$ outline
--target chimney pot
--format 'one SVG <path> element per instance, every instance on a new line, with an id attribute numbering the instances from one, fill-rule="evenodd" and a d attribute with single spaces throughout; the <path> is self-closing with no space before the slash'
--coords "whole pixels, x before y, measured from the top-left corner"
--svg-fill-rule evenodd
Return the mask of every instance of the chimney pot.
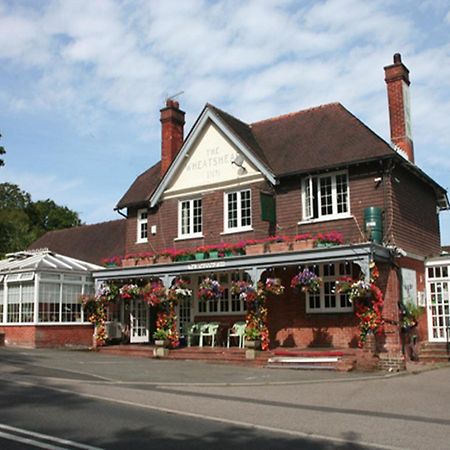
<path id="1" fill-rule="evenodd" d="M 398 64 L 402 63 L 401 58 L 401 54 L 399 53 L 395 53 L 393 56 L 393 60 L 394 64 Z"/>

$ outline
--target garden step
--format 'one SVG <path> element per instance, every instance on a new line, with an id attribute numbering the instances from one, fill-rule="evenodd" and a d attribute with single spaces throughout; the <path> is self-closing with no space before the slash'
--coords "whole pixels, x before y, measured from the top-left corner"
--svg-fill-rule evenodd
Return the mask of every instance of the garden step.
<path id="1" fill-rule="evenodd" d="M 285 369 L 306 370 L 336 370 L 335 366 L 320 365 L 310 364 L 288 364 L 290 365 L 282 364 L 268 364 L 266 367 L 270 369 Z"/>
<path id="2" fill-rule="evenodd" d="M 267 364 L 267 368 L 278 368 L 301 369 L 336 370 L 340 357 L 336 356 L 307 356 L 309 357 L 301 356 L 275 356 L 268 359 Z"/>

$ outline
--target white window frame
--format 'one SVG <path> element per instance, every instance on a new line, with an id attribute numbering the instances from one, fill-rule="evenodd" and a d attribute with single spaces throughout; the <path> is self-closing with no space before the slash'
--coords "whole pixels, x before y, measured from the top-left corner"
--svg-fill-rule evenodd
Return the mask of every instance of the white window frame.
<path id="1" fill-rule="evenodd" d="M 194 197 L 196 198 L 184 199 L 180 199 L 178 203 L 178 239 L 200 238 L 203 237 L 203 202 L 201 197 Z M 193 233 L 194 225 L 194 201 L 201 201 L 201 206 L 200 210 L 201 214 L 200 219 L 201 219 L 200 223 L 201 231 Z M 184 203 L 189 203 L 189 223 L 188 225 L 189 229 L 189 233 L 183 233 L 182 214 L 182 207 Z"/>
<path id="2" fill-rule="evenodd" d="M 224 290 L 223 298 L 218 300 L 209 300 L 202 302 L 198 297 L 198 291 L 199 285 L 203 276 L 199 275 L 196 279 L 193 288 L 193 298 L 196 299 L 194 311 L 195 317 L 200 316 L 243 316 L 247 314 L 247 310 L 245 302 L 239 295 L 232 295 L 231 292 L 232 281 L 248 279 L 248 277 L 245 272 L 224 272 L 217 275 L 218 280 Z M 233 308 L 238 309 L 233 312 Z M 225 298 L 226 293 L 229 295 Z M 224 307 L 226 303 L 227 307 Z"/>
<path id="3" fill-rule="evenodd" d="M 351 217 L 350 208 L 350 192 L 348 171 L 337 171 L 339 172 L 326 173 L 319 175 L 311 176 L 307 177 L 302 180 L 302 222 L 310 222 L 332 220 L 343 218 Z M 331 178 L 332 196 L 332 214 L 322 214 L 322 210 L 320 184 L 320 180 L 326 178 Z M 346 195 L 347 211 L 339 213 L 337 211 L 338 204 L 337 199 L 337 185 L 336 178 L 341 175 L 345 175 L 346 177 L 347 190 Z M 318 216 L 314 218 L 313 195 L 313 179 L 316 179 L 317 189 L 317 196 Z M 309 200 L 307 200 L 307 193 L 309 193 Z"/>
<path id="4" fill-rule="evenodd" d="M 137 238 L 136 243 L 144 243 L 148 242 L 148 209 L 144 208 L 145 209 L 139 209 L 137 212 Z M 146 224 L 146 230 L 145 232 L 146 236 L 143 236 L 143 231 L 142 226 Z M 145 214 L 145 217 L 143 217 L 143 214 Z"/>
<path id="5" fill-rule="evenodd" d="M 252 226 L 252 200 L 251 189 L 245 189 L 236 191 L 236 190 L 224 193 L 224 232 L 229 233 L 249 231 L 253 229 Z M 229 196 L 236 193 L 237 199 L 237 220 L 238 226 L 234 227 L 230 227 L 228 222 L 229 206 Z M 250 207 L 250 225 L 242 226 L 242 193 L 247 192 L 249 193 Z"/>
<path id="6" fill-rule="evenodd" d="M 352 266 L 352 262 L 338 261 L 339 262 L 327 263 L 318 265 L 319 272 L 319 276 L 322 280 L 319 294 L 314 294 L 306 293 L 306 314 L 313 314 L 336 313 L 348 313 L 353 312 L 354 309 L 351 303 L 347 306 L 343 307 L 340 305 L 341 295 L 349 295 L 347 294 L 340 294 L 336 292 L 334 293 L 336 304 L 335 302 L 336 307 L 325 307 L 325 283 L 332 283 L 344 276 L 351 276 Z M 324 276 L 324 266 L 327 264 L 334 264 L 334 275 Z M 311 296 L 319 297 L 320 306 L 318 307 L 311 308 L 310 299 Z M 339 269 L 341 264 L 345 264 L 351 272 L 349 273 L 340 273 Z"/>

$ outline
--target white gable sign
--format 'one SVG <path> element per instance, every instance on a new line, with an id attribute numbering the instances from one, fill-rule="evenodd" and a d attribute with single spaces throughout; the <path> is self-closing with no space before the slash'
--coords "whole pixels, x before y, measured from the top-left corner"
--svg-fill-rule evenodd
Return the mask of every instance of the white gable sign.
<path id="1" fill-rule="evenodd" d="M 224 134 L 212 123 L 208 122 L 203 130 L 185 158 L 185 162 L 181 166 L 172 183 L 165 192 L 165 197 L 183 193 L 203 191 L 206 188 L 216 188 L 229 186 L 262 179 L 261 173 L 255 169 L 255 167 L 249 163 Z M 244 162 L 241 164 L 242 168 L 232 163 L 239 154 Z"/>

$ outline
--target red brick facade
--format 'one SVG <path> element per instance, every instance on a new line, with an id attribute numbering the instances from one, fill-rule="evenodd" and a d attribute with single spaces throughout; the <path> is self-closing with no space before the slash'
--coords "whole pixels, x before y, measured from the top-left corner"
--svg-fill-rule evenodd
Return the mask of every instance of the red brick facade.
<path id="1" fill-rule="evenodd" d="M 23 347 L 36 348 L 76 346 L 88 347 L 92 345 L 93 337 L 93 325 L 88 324 L 84 325 L 22 325 L 0 326 L 0 333 L 5 333 L 5 345 L 15 345 Z"/>

